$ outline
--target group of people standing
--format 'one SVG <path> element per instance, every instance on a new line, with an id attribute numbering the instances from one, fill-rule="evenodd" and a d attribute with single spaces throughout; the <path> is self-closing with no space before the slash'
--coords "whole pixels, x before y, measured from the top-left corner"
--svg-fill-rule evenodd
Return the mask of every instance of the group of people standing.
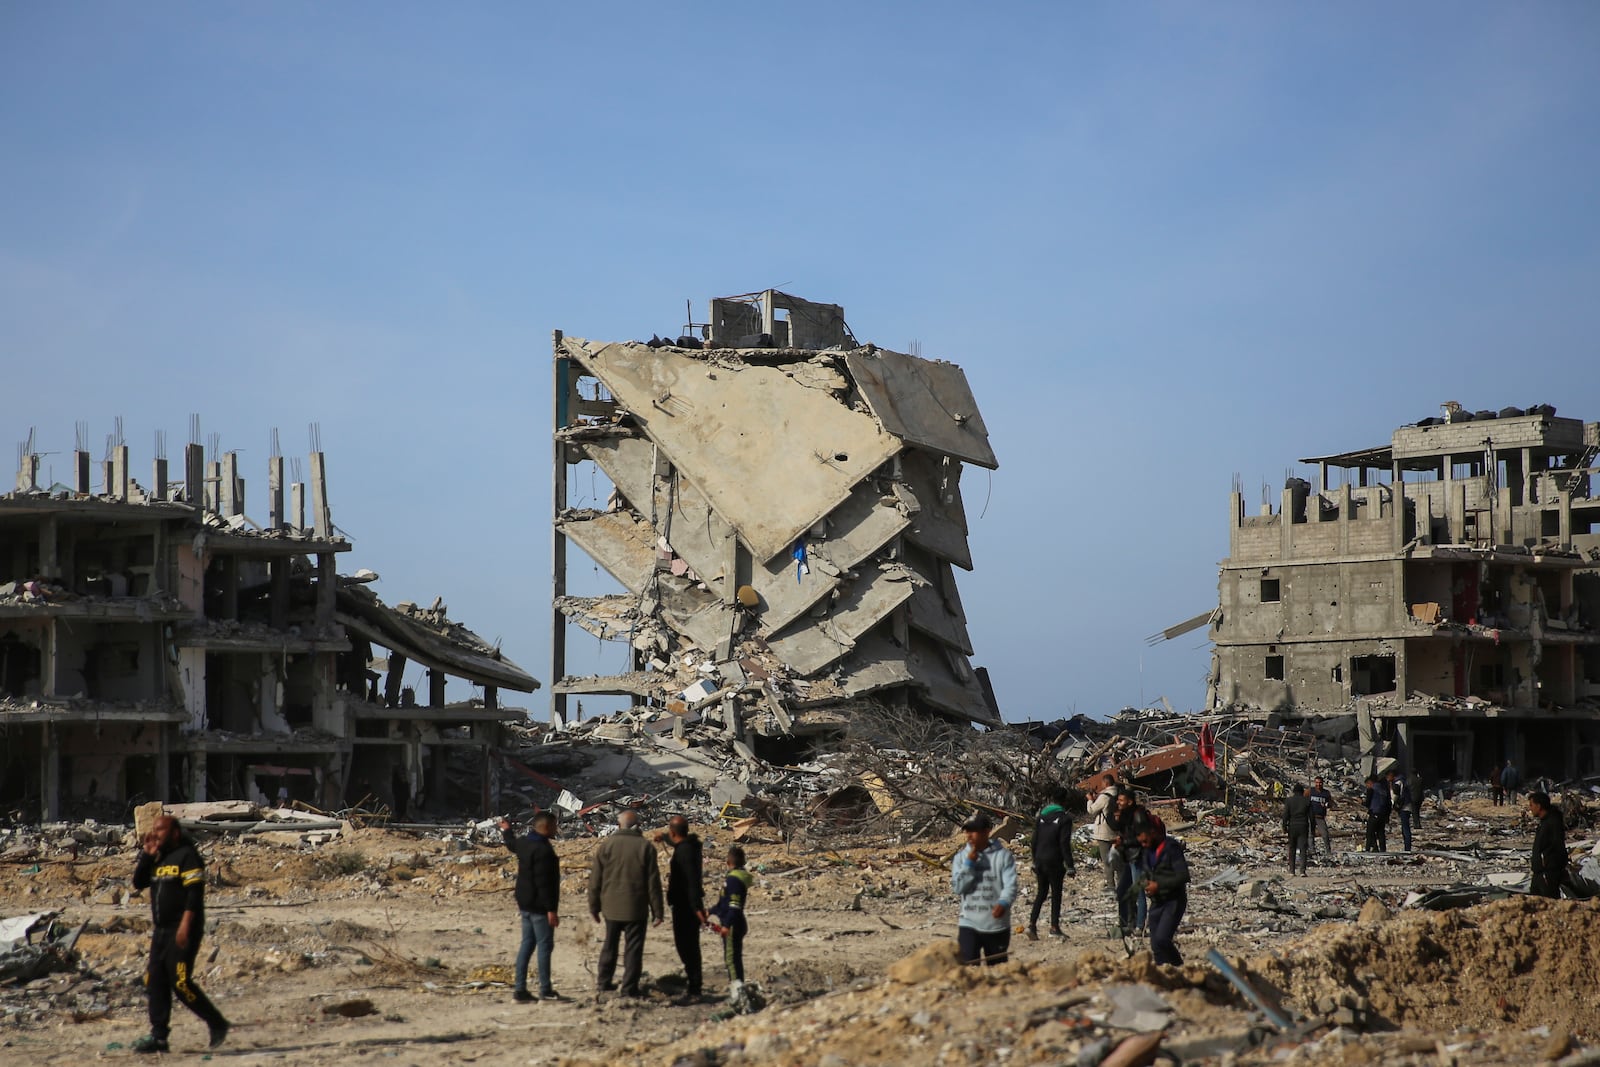
<path id="1" fill-rule="evenodd" d="M 641 985 L 644 946 L 649 922 L 660 925 L 671 908 L 675 948 L 684 967 L 685 989 L 676 1004 L 699 1003 L 704 993 L 700 932 L 707 928 L 721 936 L 730 985 L 744 980 L 743 945 L 748 928 L 744 907 L 753 881 L 741 846 L 729 847 L 726 857 L 728 872 L 720 899 L 708 910 L 704 899 L 703 846 L 682 815 L 673 815 L 656 842 L 670 847 L 667 888 L 664 895 L 655 845 L 644 837 L 637 811 L 625 810 L 618 815 L 616 830 L 603 840 L 592 856 L 587 899 L 591 919 L 603 927 L 603 942 L 597 959 L 596 992 L 615 992 L 626 999 L 646 996 Z M 516 901 L 522 920 L 522 938 L 513 974 L 513 998 L 520 1002 L 567 999 L 553 988 L 550 966 L 555 930 L 559 925 L 560 862 L 551 843 L 558 833 L 553 811 L 536 814 L 528 833 L 518 836 L 507 819 L 499 822 L 505 846 L 518 858 Z M 534 961 L 538 994 L 528 988 L 529 961 Z M 619 985 L 617 974 L 619 955 L 622 968 Z"/>
<path id="2" fill-rule="evenodd" d="M 1186 908 L 1189 871 L 1183 843 L 1169 836 L 1160 817 L 1138 802 L 1132 788 L 1110 782 L 1101 790 L 1084 794 L 1108 889 L 1118 904 L 1118 932 L 1125 938 L 1147 930 L 1155 962 L 1178 965 L 1183 961 L 1175 945 L 1176 931 Z M 1014 855 L 994 837 L 990 816 L 979 812 L 962 825 L 968 843 L 951 858 L 951 889 L 961 900 L 958 940 L 962 962 L 993 964 L 1007 960 L 1012 930 L 1010 912 L 1020 889 Z M 1050 936 L 1065 937 L 1060 925 L 1063 879 L 1078 876 L 1070 842 L 1074 825 L 1066 806 L 1071 794 L 1060 788 L 1051 794 L 1034 821 L 1032 864 L 1038 888 L 1026 930 L 1029 940 L 1039 940 L 1038 923 L 1047 900 L 1050 908 Z"/>

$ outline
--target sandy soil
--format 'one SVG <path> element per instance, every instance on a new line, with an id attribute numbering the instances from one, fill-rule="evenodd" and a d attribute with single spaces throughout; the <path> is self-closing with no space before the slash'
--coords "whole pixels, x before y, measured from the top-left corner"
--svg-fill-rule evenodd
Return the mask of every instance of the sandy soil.
<path id="1" fill-rule="evenodd" d="M 201 983 L 236 1025 L 218 1061 L 334 1064 L 362 1055 L 400 1064 L 745 1063 L 1069 1062 L 1098 1031 L 1082 1017 L 1106 982 L 1143 980 L 1167 991 L 1187 1033 L 1245 1033 L 1252 1022 L 1245 1003 L 1200 962 L 1209 946 L 1251 963 L 1252 974 L 1299 1006 L 1340 990 L 1363 989 L 1394 1040 L 1434 1030 L 1460 1045 L 1459 1062 L 1525 1062 L 1567 1034 L 1600 1040 L 1600 977 L 1593 962 L 1573 963 L 1571 949 L 1600 935 L 1600 911 L 1589 903 L 1513 901 L 1445 914 L 1409 913 L 1372 929 L 1348 922 L 1369 892 L 1397 903 L 1406 891 L 1457 880 L 1447 861 L 1413 856 L 1313 868 L 1312 876 L 1273 885 L 1289 912 L 1263 910 L 1230 888 L 1196 889 L 1181 943 L 1191 966 L 1164 972 L 1107 935 L 1113 904 L 1092 869 L 1067 885 L 1066 939 L 1014 940 L 1015 963 L 991 972 L 941 972 L 909 984 L 885 979 L 891 963 L 954 935 L 954 911 L 944 866 L 957 838 L 905 847 L 798 854 L 775 842 L 748 846 L 758 881 L 751 900 L 747 968 L 772 1003 L 760 1014 L 719 1020 L 724 1003 L 674 1007 L 669 996 L 681 971 L 667 926 L 650 931 L 644 965 L 655 990 L 645 1002 L 598 1001 L 593 991 L 598 934 L 583 905 L 591 840 L 558 842 L 566 872 L 553 975 L 570 1003 L 516 1004 L 508 986 L 517 937 L 512 858 L 489 839 L 471 845 L 367 828 L 315 851 L 217 840 L 202 846 L 220 884 L 210 889 Z M 0 1062 L 74 1065 L 88 1059 L 139 1059 L 126 1046 L 146 1030 L 140 978 L 148 928 L 148 904 L 126 897 L 132 854 L 120 847 L 103 857 L 40 855 L 36 874 L 14 856 L 0 892 L 0 914 L 59 909 L 67 922 L 90 924 L 79 943 L 88 972 L 47 976 L 1 997 Z M 1283 854 L 1268 823 L 1252 827 L 1200 824 L 1188 830 L 1199 883 L 1228 863 L 1254 878 L 1276 874 Z M 1526 830 L 1517 813 L 1475 802 L 1452 808 L 1453 824 L 1425 821 L 1418 847 L 1526 847 Z M 172 1056 L 204 1055 L 204 1026 L 180 1009 L 175 1014 Z M 1343 1031 L 1326 1062 L 1367 1062 L 1360 1050 L 1391 1048 Z M 708 988 L 720 993 L 719 944 L 706 935 Z M 710 861 L 728 836 L 715 827 L 703 829 Z M 1346 816 L 1337 847 L 1354 847 L 1355 819 Z"/>

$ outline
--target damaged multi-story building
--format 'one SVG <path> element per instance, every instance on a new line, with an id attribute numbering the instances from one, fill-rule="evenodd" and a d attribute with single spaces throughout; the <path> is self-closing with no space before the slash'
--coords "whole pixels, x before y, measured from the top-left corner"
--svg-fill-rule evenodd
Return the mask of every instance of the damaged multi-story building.
<path id="1" fill-rule="evenodd" d="M 994 724 L 1001 720 L 986 673 L 969 662 L 973 651 L 954 571 L 973 567 L 960 483 L 964 465 L 998 466 L 976 403 L 961 367 L 856 343 L 840 307 L 770 291 L 710 300 L 709 322 L 688 324 L 673 341 L 605 343 L 554 336 L 555 572 L 552 713 L 564 719 L 568 695 L 606 694 L 675 711 L 677 725 L 703 717 L 757 747 L 839 731 L 858 702 L 898 706 L 967 723 Z M 629 671 L 602 676 L 568 676 L 565 620 L 629 648 Z M 567 595 L 567 547 L 570 541 L 600 565 L 624 590 L 597 598 Z M 590 483 L 578 470 L 588 463 L 615 488 L 603 508 L 569 508 L 569 486 Z"/>
<path id="2" fill-rule="evenodd" d="M 1451 401 L 1441 415 L 1395 429 L 1389 444 L 1299 461 L 1317 468 L 1319 485 L 1290 477 L 1278 500 L 1264 499 L 1259 514 L 1249 514 L 1237 485 L 1231 497 L 1229 554 L 1220 567 L 1219 606 L 1210 617 L 1215 647 L 1208 704 L 1214 710 L 1237 710 L 1285 724 L 1354 714 L 1367 754 L 1385 750 L 1429 780 L 1483 776 L 1508 757 L 1527 774 L 1566 778 L 1600 772 L 1600 503 L 1595 494 L 1600 425 L 1558 416 L 1550 405 L 1471 412 Z"/>
<path id="3" fill-rule="evenodd" d="M 336 560 L 353 547 L 332 525 L 321 449 L 309 455 L 309 479 L 287 481 L 275 431 L 267 475 L 265 524 L 248 519 L 236 454 L 199 444 L 197 419 L 176 478 L 171 479 L 159 434 L 148 489 L 133 479 L 119 426 L 96 473 L 80 424 L 69 484 L 43 485 L 32 433 L 20 448 L 16 489 L 0 498 L 0 803 L 51 819 L 72 805 L 98 810 L 141 800 L 274 799 L 283 794 L 323 808 L 385 804 L 398 816 L 425 804 L 493 811 L 499 778 L 495 759 L 502 724 L 527 713 L 499 706 L 499 690 L 532 692 L 539 683 L 482 640 L 447 618 L 443 604 L 386 606 L 367 588 L 375 574 L 338 575 Z M 481 696 L 447 704 L 446 679 L 452 675 L 482 687 Z M 403 681 L 408 663 L 425 668 L 425 694 Z"/>

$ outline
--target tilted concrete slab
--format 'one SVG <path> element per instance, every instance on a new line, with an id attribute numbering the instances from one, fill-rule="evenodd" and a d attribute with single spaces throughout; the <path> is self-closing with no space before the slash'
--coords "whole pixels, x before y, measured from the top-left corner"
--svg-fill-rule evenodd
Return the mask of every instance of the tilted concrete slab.
<path id="1" fill-rule="evenodd" d="M 858 390 L 887 430 L 912 445 L 993 469 L 998 467 L 978 406 L 961 367 L 947 362 L 933 361 L 882 349 L 862 348 L 845 353 L 846 364 Z"/>
<path id="2" fill-rule="evenodd" d="M 874 417 L 841 404 L 826 391 L 801 385 L 776 366 L 734 365 L 635 343 L 592 344 L 569 338 L 563 347 L 602 382 L 737 533 L 755 557 L 763 562 L 790 550 L 797 537 L 844 501 L 857 483 L 901 449 L 900 440 L 885 432 Z"/>
<path id="3" fill-rule="evenodd" d="M 903 477 L 916 499 L 918 508 L 905 532 L 907 540 L 969 571 L 973 566 L 967 535 L 967 523 L 960 487 L 961 464 L 955 460 L 949 461 L 948 476 L 942 458 L 909 448 L 901 456 Z"/>
<path id="4" fill-rule="evenodd" d="M 953 578 L 941 577 L 940 582 L 919 586 L 910 600 L 908 619 L 911 626 L 953 647 L 970 656 L 974 652 L 964 617 L 959 608 L 959 599 L 955 600 L 958 607 L 953 612 L 949 606 L 950 601 L 943 589 L 954 589 Z M 937 564 L 942 571 L 948 572 L 951 564 L 940 559 Z"/>
<path id="5" fill-rule="evenodd" d="M 822 521 L 827 534 L 819 538 L 805 535 L 809 573 L 797 580 L 795 563 L 786 552 L 753 569 L 751 584 L 760 598 L 755 617 L 761 634 L 775 633 L 794 621 L 838 585 L 840 576 L 883 547 L 911 521 L 878 487 L 874 478 L 857 485 L 848 498 Z M 691 481 L 676 475 L 652 479 L 655 447 L 644 438 L 621 435 L 603 439 L 584 439 L 579 446 L 586 457 L 593 459 L 635 510 L 643 514 L 652 513 L 669 544 L 719 596 L 725 595 L 724 575 L 732 531 Z"/>
<path id="6" fill-rule="evenodd" d="M 850 652 L 860 637 L 910 598 L 922 580 L 909 568 L 895 564 L 886 565 L 847 584 L 838 600 L 823 618 L 805 617 L 797 621 L 788 632 L 768 639 L 768 647 L 785 663 L 803 675 L 814 675 Z"/>
<path id="7" fill-rule="evenodd" d="M 919 687 L 922 697 L 931 705 L 947 713 L 988 725 L 998 725 L 1000 720 L 988 700 L 967 658 L 954 650 L 913 632 L 907 660 L 915 685 Z M 953 665 L 959 664 L 959 672 Z"/>

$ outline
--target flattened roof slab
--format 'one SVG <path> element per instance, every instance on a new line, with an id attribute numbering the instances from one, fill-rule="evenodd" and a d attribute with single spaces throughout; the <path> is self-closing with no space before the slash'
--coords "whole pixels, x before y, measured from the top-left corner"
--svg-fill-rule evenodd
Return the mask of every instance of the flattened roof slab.
<path id="1" fill-rule="evenodd" d="M 857 640 L 912 595 L 922 580 L 903 565 L 886 565 L 848 584 L 837 602 L 825 617 L 817 619 L 807 617 L 796 621 L 787 633 L 768 639 L 768 648 L 788 665 L 803 675 L 813 675 L 835 662 L 854 648 Z"/>

